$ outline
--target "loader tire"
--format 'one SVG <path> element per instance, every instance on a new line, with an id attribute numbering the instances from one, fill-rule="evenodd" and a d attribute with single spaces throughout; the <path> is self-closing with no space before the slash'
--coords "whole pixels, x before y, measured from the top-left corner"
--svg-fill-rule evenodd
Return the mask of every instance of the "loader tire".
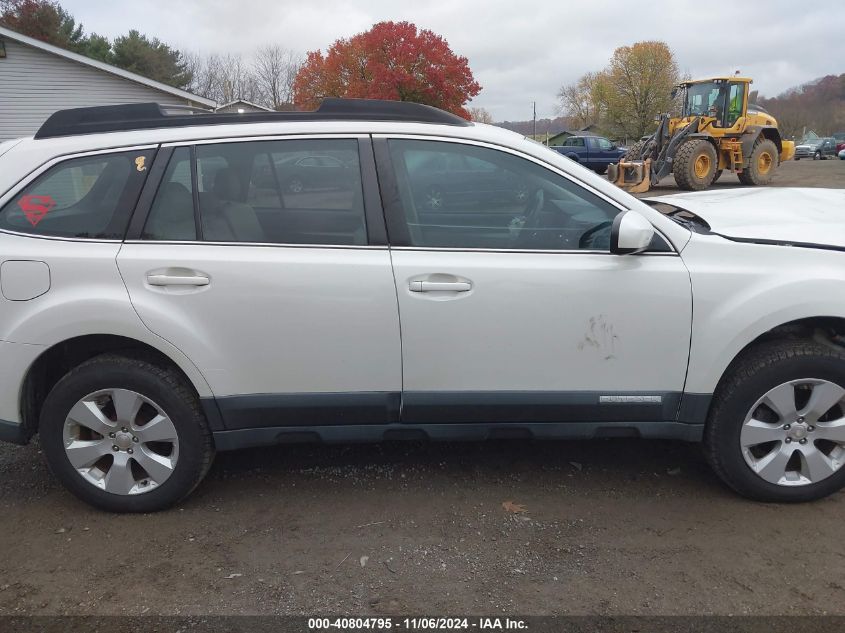
<path id="1" fill-rule="evenodd" d="M 760 137 L 755 143 L 750 156 L 748 167 L 738 174 L 740 182 L 745 185 L 765 185 L 770 183 L 779 163 L 779 156 L 777 147 L 773 141 Z"/>
<path id="2" fill-rule="evenodd" d="M 626 152 L 622 157 L 622 161 L 626 162 L 640 160 L 642 151 L 646 143 L 646 141 L 641 140 L 632 145 Z"/>
<path id="3" fill-rule="evenodd" d="M 713 183 L 718 164 L 718 159 L 715 147 L 708 140 L 699 138 L 688 140 L 682 143 L 675 156 L 673 166 L 674 177 L 678 187 L 684 190 L 704 190 Z"/>

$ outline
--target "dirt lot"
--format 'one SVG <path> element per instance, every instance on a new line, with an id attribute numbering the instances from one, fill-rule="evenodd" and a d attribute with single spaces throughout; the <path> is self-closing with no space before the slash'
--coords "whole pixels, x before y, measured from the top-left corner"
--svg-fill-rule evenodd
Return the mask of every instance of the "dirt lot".
<path id="1" fill-rule="evenodd" d="M 725 489 L 708 470 L 695 444 L 607 439 L 593 442 L 449 444 L 390 444 L 382 446 L 292 446 L 219 455 L 209 477 L 186 503 L 170 512 L 144 516 L 116 516 L 93 511 L 64 492 L 48 473 L 35 442 L 26 448 L 0 445 L 0 615 L 25 614 L 409 614 L 804 614 L 845 613 L 845 549 L 842 544 L 845 492 L 812 505 L 780 506 L 747 502 Z M 845 187 L 845 161 L 805 162 L 784 164 L 776 184 Z M 505 501 L 524 506 L 524 512 L 507 512 Z M 725 177 L 719 187 L 735 185 L 735 178 Z"/>
<path id="2" fill-rule="evenodd" d="M 800 161 L 790 161 L 783 163 L 775 174 L 772 186 L 783 187 L 822 187 L 845 188 L 845 160 L 829 160 L 816 161 L 804 159 Z M 642 194 L 643 197 L 675 193 L 679 191 L 675 185 L 674 179 L 671 175 L 666 178 L 655 188 L 646 194 Z M 741 186 L 737 177 L 732 174 L 723 174 L 712 189 L 717 189 L 737 187 Z"/>

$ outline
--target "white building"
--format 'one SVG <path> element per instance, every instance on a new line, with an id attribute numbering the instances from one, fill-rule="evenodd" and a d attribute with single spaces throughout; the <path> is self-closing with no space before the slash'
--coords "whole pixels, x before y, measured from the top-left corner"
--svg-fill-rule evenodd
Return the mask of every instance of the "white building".
<path id="1" fill-rule="evenodd" d="M 168 105 L 187 105 L 212 109 L 217 105 L 214 101 L 193 94 L 17 33 L 4 27 L 0 27 L 0 140 L 33 135 L 50 114 L 56 111 L 69 108 L 139 102 L 156 102 Z"/>

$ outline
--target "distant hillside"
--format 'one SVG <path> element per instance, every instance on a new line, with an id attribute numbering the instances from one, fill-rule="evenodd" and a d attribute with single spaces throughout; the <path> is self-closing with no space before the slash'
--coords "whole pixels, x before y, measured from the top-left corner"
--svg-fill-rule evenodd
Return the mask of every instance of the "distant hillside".
<path id="1" fill-rule="evenodd" d="M 552 119 L 546 118 L 537 120 L 536 134 L 543 135 L 547 134 L 552 135 L 571 128 L 570 121 L 567 117 L 559 117 Z M 533 120 L 526 121 L 507 121 L 494 123 L 494 125 L 508 129 L 524 135 L 531 135 L 533 132 Z"/>
<path id="2" fill-rule="evenodd" d="M 804 131 L 814 130 L 819 135 L 826 136 L 836 132 L 845 131 L 845 73 L 838 75 L 829 75 L 793 88 L 774 98 L 758 98 L 758 103 L 774 115 L 777 119 L 783 135 L 788 138 L 800 139 Z"/>

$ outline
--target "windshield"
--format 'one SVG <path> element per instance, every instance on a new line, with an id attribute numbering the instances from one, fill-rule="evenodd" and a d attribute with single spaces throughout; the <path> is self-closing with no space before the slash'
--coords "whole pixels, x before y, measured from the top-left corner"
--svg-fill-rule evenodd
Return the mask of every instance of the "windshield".
<path id="1" fill-rule="evenodd" d="M 706 83 L 692 84 L 687 87 L 686 96 L 684 107 L 684 116 L 712 116 L 711 112 L 711 108 L 721 107 L 728 87 L 725 83 L 705 82 Z"/>

